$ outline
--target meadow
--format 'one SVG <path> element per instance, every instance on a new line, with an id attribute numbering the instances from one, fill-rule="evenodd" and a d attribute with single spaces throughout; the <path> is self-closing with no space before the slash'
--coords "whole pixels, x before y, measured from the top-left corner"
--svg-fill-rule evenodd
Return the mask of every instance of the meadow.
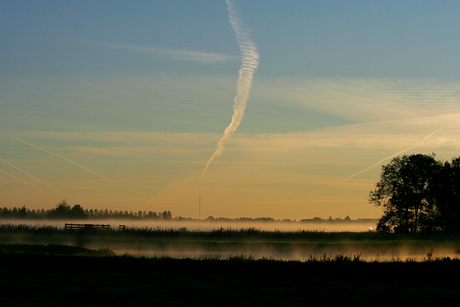
<path id="1" fill-rule="evenodd" d="M 457 257 L 460 247 L 458 235 L 403 235 L 391 233 L 363 232 L 326 232 L 322 230 L 273 231 L 254 228 L 218 228 L 207 231 L 186 228 L 142 227 L 111 228 L 107 230 L 84 229 L 80 230 L 66 230 L 63 226 L 4 223 L 0 225 L 0 306 L 9 306 L 137 306 L 302 306 L 316 304 L 323 306 L 351 305 L 394 306 L 422 306 L 447 305 L 460 299 L 459 285 L 460 261 Z"/>
<path id="2" fill-rule="evenodd" d="M 342 255 L 331 257 L 324 256 L 303 261 L 276 261 L 265 258 L 257 259 L 242 255 L 226 257 L 174 258 L 166 256 L 138 257 L 128 254 L 116 255 L 110 249 L 92 250 L 74 246 L 46 245 L 0 244 L 0 306 L 209 306 L 304 306 L 308 305 L 331 306 L 343 305 L 374 306 L 447 306 L 460 299 L 458 274 L 460 270 L 460 260 L 443 257 L 432 257 L 428 255 L 421 261 L 402 260 L 382 261 L 364 261 L 358 256 L 351 257 Z"/>
<path id="3" fill-rule="evenodd" d="M 64 223 L 60 222 L 62 226 L 5 223 L 0 225 L 0 242 L 14 244 L 68 245 L 96 250 L 108 248 L 117 254 L 129 254 L 143 256 L 167 256 L 176 258 L 197 257 L 227 257 L 237 255 L 242 255 L 256 259 L 291 260 L 303 261 L 324 256 L 331 257 L 338 255 L 352 256 L 359 255 L 361 259 L 368 261 L 375 260 L 420 260 L 429 253 L 434 256 L 456 258 L 460 251 L 460 241 L 456 235 L 435 234 L 430 236 L 419 234 L 404 235 L 391 233 L 365 232 L 327 232 L 321 229 L 313 230 L 300 229 L 295 231 L 265 230 L 253 227 L 243 228 L 222 227 L 204 231 L 198 229 L 190 230 L 185 227 L 173 228 L 159 227 L 135 227 L 127 226 L 123 231 L 114 226 L 109 230 L 100 231 L 92 230 L 67 230 L 63 228 Z"/>

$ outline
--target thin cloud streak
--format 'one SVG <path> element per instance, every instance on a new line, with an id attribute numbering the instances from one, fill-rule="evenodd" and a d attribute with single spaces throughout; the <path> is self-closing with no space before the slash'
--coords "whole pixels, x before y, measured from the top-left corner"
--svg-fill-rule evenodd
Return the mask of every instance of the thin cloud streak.
<path id="1" fill-rule="evenodd" d="M 367 171 L 372 169 L 380 165 L 382 162 L 390 159 L 406 152 L 419 146 L 426 142 L 430 137 L 444 128 L 441 128 L 431 133 L 427 136 L 420 142 L 416 144 L 415 145 L 400 151 L 390 156 L 383 158 L 373 165 L 350 176 L 339 181 L 344 181 L 352 178 Z"/>
<path id="2" fill-rule="evenodd" d="M 290 133 L 241 133 L 232 135 L 232 152 L 243 152 L 256 155 L 260 157 L 260 153 L 267 155 L 285 152 L 297 152 L 307 150 L 335 150 L 339 149 L 366 150 L 385 150 L 390 154 L 404 148 L 411 147 L 415 140 L 420 140 L 433 131 L 441 126 L 445 127 L 443 131 L 438 132 L 436 137 L 429 140 L 431 150 L 436 151 L 447 147 L 460 150 L 458 127 L 460 123 L 460 113 L 407 120 L 394 120 L 357 124 L 307 131 L 302 131 Z M 68 147 L 73 151 L 92 155 L 136 157 L 154 154 L 170 154 L 188 156 L 208 152 L 209 148 L 223 134 L 213 133 L 204 133 L 124 132 L 113 131 L 109 132 L 79 133 L 69 132 L 47 133 L 48 136 L 54 139 L 61 139 L 69 141 L 86 141 L 96 145 L 88 146 Z M 29 132 L 28 139 L 34 139 L 38 136 L 43 136 L 43 133 Z M 193 158 L 195 163 L 200 163 L 198 159 Z M 284 160 L 285 164 L 291 160 Z M 190 159 L 183 162 L 189 163 Z"/>
<path id="3" fill-rule="evenodd" d="M 271 80 L 257 80 L 257 90 L 252 93 L 253 100 L 278 105 L 292 105 L 300 107 L 307 107 L 328 114 L 332 114 L 360 122 L 381 121 L 391 118 L 396 119 L 406 119 L 429 116 L 456 113 L 460 111 L 460 98 L 457 81 L 429 79 L 403 79 L 391 78 L 369 79 L 343 78 L 282 78 Z"/>
<path id="4" fill-rule="evenodd" d="M 148 189 L 146 190 L 155 189 L 164 189 L 168 187 L 162 186 L 69 186 L 69 188 L 73 188 L 90 189 L 135 189 Z"/>
<path id="5" fill-rule="evenodd" d="M 100 42 L 90 42 L 89 44 L 103 47 L 134 52 L 148 54 L 154 54 L 169 58 L 174 60 L 181 61 L 186 61 L 197 62 L 205 64 L 214 63 L 220 63 L 233 61 L 237 61 L 241 59 L 241 57 L 228 55 L 227 54 L 193 51 L 182 50 L 161 48 L 147 47 L 136 46 L 120 44 Z"/>
<path id="6" fill-rule="evenodd" d="M 217 148 L 209 160 L 203 171 L 199 182 L 194 186 L 196 187 L 199 183 L 204 175 L 212 160 L 220 156 L 225 149 L 225 143 L 230 139 L 232 135 L 238 128 L 243 118 L 245 109 L 249 98 L 254 73 L 259 63 L 259 54 L 257 53 L 257 49 L 248 32 L 242 28 L 242 22 L 238 15 L 236 10 L 230 0 L 226 1 L 228 7 L 230 22 L 236 35 L 236 37 L 243 55 L 242 64 L 239 72 L 239 76 L 237 82 L 237 93 L 234 99 L 234 113 L 230 125 L 225 129 L 224 133 L 217 143 Z"/>
<path id="7" fill-rule="evenodd" d="M 14 139 L 31 146 L 41 150 L 57 157 L 62 159 L 79 167 L 87 171 L 105 179 L 107 179 L 108 178 L 95 172 L 82 166 L 79 164 L 66 158 L 54 153 L 44 149 L 38 146 L 25 141 L 13 136 L 0 132 L 0 134 L 2 134 L 9 137 Z"/>
<path id="8" fill-rule="evenodd" d="M 36 185 L 31 183 L 27 181 L 17 177 L 1 170 L 0 169 L 0 173 L 2 173 L 11 177 L 15 179 L 26 183 L 30 185 L 36 186 Z"/>
<path id="9" fill-rule="evenodd" d="M 2 161 L 5 163 L 18 170 L 30 177 L 47 186 L 57 191 L 65 196 L 67 195 L 58 189 L 43 181 L 35 177 L 28 173 L 16 166 L 3 159 L 0 158 L 0 161 Z"/>

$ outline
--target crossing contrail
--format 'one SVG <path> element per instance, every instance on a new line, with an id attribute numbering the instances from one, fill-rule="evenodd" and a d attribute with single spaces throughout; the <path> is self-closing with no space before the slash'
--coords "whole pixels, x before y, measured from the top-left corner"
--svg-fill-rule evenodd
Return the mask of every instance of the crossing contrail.
<path id="1" fill-rule="evenodd" d="M 228 8 L 230 22 L 234 31 L 241 51 L 243 56 L 238 78 L 237 81 L 237 93 L 234 99 L 234 113 L 231 122 L 222 135 L 217 144 L 217 148 L 207 163 L 198 182 L 195 187 L 200 183 L 201 179 L 209 166 L 212 160 L 220 156 L 225 149 L 225 145 L 232 135 L 237 129 L 242 121 L 247 102 L 249 98 L 254 73 L 259 63 L 259 54 L 257 53 L 257 49 L 248 32 L 249 31 L 244 30 L 242 22 L 231 0 L 226 0 Z"/>
<path id="2" fill-rule="evenodd" d="M 380 165 L 383 161 L 391 159 L 395 157 L 421 145 L 432 136 L 444 128 L 440 128 L 426 136 L 422 141 L 410 147 L 400 151 L 390 156 L 384 158 L 379 161 L 371 166 L 352 175 L 348 177 L 341 180 L 339 181 L 344 181 L 352 178 L 356 176 L 374 168 Z"/>
<path id="3" fill-rule="evenodd" d="M 1 170 L 0 169 L 0 173 L 2 173 L 11 177 L 20 181 L 22 181 L 30 185 L 36 186 L 36 185 L 31 183 L 27 181 L 17 177 Z"/>
<path id="4" fill-rule="evenodd" d="M 56 188 L 41 180 L 33 176 L 16 166 L 3 159 L 0 158 L 0 161 L 4 161 L 3 162 L 18 170 L 30 177 L 47 186 L 57 191 L 65 196 L 66 196 L 66 194 Z"/>
<path id="5" fill-rule="evenodd" d="M 57 157 L 62 159 L 79 167 L 87 171 L 105 179 L 107 179 L 106 177 L 95 172 L 87 168 L 86 168 L 79 164 L 66 158 L 54 153 L 42 148 L 38 146 L 25 141 L 13 136 L 7 134 L 2 132 L 0 132 L 0 134 L 2 134 L 9 137 L 26 144 L 41 150 Z"/>

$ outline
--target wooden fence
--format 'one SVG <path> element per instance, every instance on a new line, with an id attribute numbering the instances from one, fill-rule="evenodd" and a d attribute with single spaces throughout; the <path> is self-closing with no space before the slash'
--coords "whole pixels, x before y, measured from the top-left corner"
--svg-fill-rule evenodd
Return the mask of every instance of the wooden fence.
<path id="1" fill-rule="evenodd" d="M 65 226 L 65 230 L 110 230 L 110 225 L 104 224 L 78 224 L 66 223 Z"/>

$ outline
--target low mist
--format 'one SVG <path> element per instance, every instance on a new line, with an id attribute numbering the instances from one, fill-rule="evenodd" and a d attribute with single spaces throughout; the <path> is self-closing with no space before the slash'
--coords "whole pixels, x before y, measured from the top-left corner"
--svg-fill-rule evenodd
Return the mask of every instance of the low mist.
<path id="1" fill-rule="evenodd" d="M 460 242 L 454 239 L 393 236 L 393 234 L 383 235 L 368 230 L 376 225 L 370 222 L 331 223 L 268 222 L 188 221 L 142 220 L 83 220 L 79 221 L 51 220 L 42 221 L 32 220 L 2 220 L 0 225 L 27 225 L 39 227 L 51 226 L 61 230 L 49 233 L 17 232 L 0 232 L 0 242 L 5 243 L 40 244 L 56 244 L 76 246 L 97 250 L 109 248 L 118 255 L 129 254 L 139 256 L 159 256 L 203 258 L 209 257 L 226 259 L 230 256 L 244 255 L 255 259 L 298 260 L 318 259 L 340 255 L 347 256 L 356 256 L 369 261 L 411 260 L 418 261 L 428 257 L 458 257 L 460 252 Z M 86 223 L 111 225 L 111 229 L 116 230 L 123 224 L 126 228 L 147 229 L 143 233 L 135 234 L 115 231 L 110 234 L 99 231 L 93 233 L 63 232 L 65 223 Z M 239 230 L 257 229 L 264 233 L 247 234 L 241 235 Z M 156 229 L 165 230 L 152 236 L 149 232 Z M 279 231 L 279 235 L 265 235 L 266 233 Z M 210 232 L 223 228 L 223 234 Z M 175 230 L 174 235 L 169 235 L 167 230 Z"/>
<path id="2" fill-rule="evenodd" d="M 59 228 L 64 228 L 65 223 L 86 224 L 86 223 L 95 224 L 108 224 L 117 229 L 119 225 L 124 225 L 127 227 L 134 227 L 141 228 L 145 227 L 154 228 L 170 228 L 174 229 L 185 228 L 189 231 L 210 231 L 221 228 L 229 228 L 237 230 L 241 229 L 254 228 L 264 231 L 274 231 L 289 232 L 301 230 L 310 231 L 339 232 L 366 232 L 375 229 L 376 223 L 372 221 L 332 222 L 311 223 L 295 222 L 270 221 L 266 222 L 242 221 L 211 221 L 185 220 L 140 220 L 102 219 L 98 220 L 94 219 L 84 220 L 25 220 L 14 219 L 10 220 L 0 220 L 0 224 L 3 223 L 34 225 L 44 225 L 53 226 Z"/>

